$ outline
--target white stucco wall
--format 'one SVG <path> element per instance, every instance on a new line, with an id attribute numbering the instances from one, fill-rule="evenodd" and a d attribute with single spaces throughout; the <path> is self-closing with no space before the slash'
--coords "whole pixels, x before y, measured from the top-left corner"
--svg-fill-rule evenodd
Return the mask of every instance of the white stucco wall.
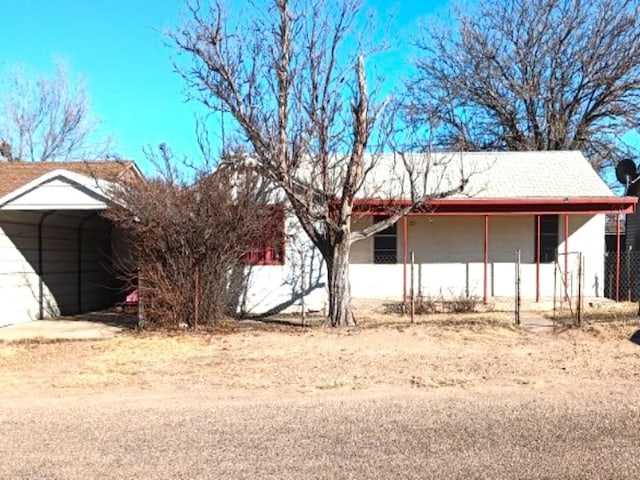
<path id="1" fill-rule="evenodd" d="M 448 296 L 469 295 L 482 297 L 484 289 L 484 217 L 415 216 L 408 218 L 408 259 L 414 251 L 415 265 L 415 287 L 417 292 L 425 296 Z M 489 244 L 488 297 L 513 297 L 515 290 L 515 260 L 517 249 L 521 252 L 521 295 L 532 300 L 536 294 L 535 235 L 535 216 L 489 216 Z M 350 272 L 352 298 L 401 299 L 403 292 L 403 220 L 399 222 L 397 242 L 398 264 L 373 264 L 373 238 L 366 239 L 352 245 Z M 568 249 L 568 287 L 573 296 L 577 293 L 577 254 L 571 252 L 582 252 L 584 260 L 584 296 L 603 295 L 604 259 L 604 215 L 575 215 L 570 217 Z M 252 276 L 246 299 L 246 310 L 253 313 L 262 313 L 280 305 L 288 305 L 286 311 L 296 310 L 299 306 L 299 300 L 291 302 L 292 295 L 299 291 L 299 267 L 293 249 L 288 244 L 286 265 L 253 267 Z M 540 264 L 540 296 L 551 297 L 554 293 L 554 270 L 556 294 L 561 295 L 564 267 L 564 217 L 560 215 L 558 238 L 560 256 L 558 271 L 555 263 Z M 307 297 L 307 304 L 320 309 L 326 304 L 326 273 L 319 254 L 314 253 L 314 280 L 307 279 L 307 285 L 316 285 Z M 354 221 L 354 230 L 370 225 L 372 219 L 365 217 Z M 410 280 L 409 267 L 406 268 L 407 284 Z M 293 230 L 288 230 L 292 238 L 298 238 Z"/>
<path id="2" fill-rule="evenodd" d="M 410 217 L 408 221 L 408 252 L 414 252 L 416 268 L 414 276 L 416 289 L 423 295 L 440 296 L 468 294 L 482 297 L 484 285 L 483 250 L 484 244 L 484 217 L 435 217 Z M 515 289 L 515 266 L 516 250 L 521 250 L 521 294 L 527 298 L 535 298 L 536 287 L 535 240 L 535 216 L 490 216 L 489 221 L 489 249 L 488 296 L 513 296 Z M 403 290 L 403 251 L 401 222 L 398 228 L 398 265 L 373 265 L 373 239 L 368 239 L 354 245 L 351 269 L 352 294 L 354 298 L 400 298 Z M 584 287 L 586 296 L 602 295 L 604 255 L 604 215 L 570 215 L 568 252 L 582 252 L 584 260 Z M 553 296 L 555 264 L 540 264 L 540 296 Z M 575 292 L 577 286 L 577 253 L 568 255 L 568 289 Z M 559 234 L 560 270 L 564 272 L 564 220 L 562 215 L 559 220 Z M 559 293 L 562 274 L 558 270 L 556 288 Z M 410 278 L 407 268 L 407 283 Z"/>
<path id="3" fill-rule="evenodd" d="M 319 252 L 311 243 L 295 218 L 289 216 L 286 220 L 285 230 L 287 236 L 284 265 L 260 265 L 247 267 L 247 284 L 238 306 L 239 311 L 246 314 L 285 313 L 300 312 L 303 298 L 306 311 L 320 311 L 326 308 L 326 269 Z"/>

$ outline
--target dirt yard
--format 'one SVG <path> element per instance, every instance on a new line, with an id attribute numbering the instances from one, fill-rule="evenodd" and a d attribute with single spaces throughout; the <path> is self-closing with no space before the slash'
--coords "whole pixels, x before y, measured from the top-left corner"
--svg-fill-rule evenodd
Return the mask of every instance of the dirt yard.
<path id="1" fill-rule="evenodd" d="M 0 345 L 0 477 L 31 480 L 56 478 L 117 480 L 121 478 L 212 479 L 284 479 L 429 478 L 465 480 L 470 478 L 635 479 L 640 466 L 637 426 L 640 420 L 640 346 L 630 340 L 639 327 L 635 310 L 591 314 L 587 327 L 539 330 L 534 333 L 512 327 L 512 315 L 491 312 L 470 315 L 421 317 L 411 326 L 403 317 L 360 310 L 360 327 L 336 331 L 316 326 L 304 328 L 291 325 L 295 317 L 268 324 L 247 321 L 227 325 L 217 331 L 176 334 L 131 332 L 108 340 L 6 343 Z"/>
<path id="2" fill-rule="evenodd" d="M 318 394 L 323 392 L 390 391 L 409 388 L 430 389 L 446 386 L 470 387 L 527 385 L 533 388 L 582 386 L 601 383 L 636 384 L 640 378 L 640 347 L 628 339 L 640 328 L 634 315 L 605 316 L 608 322 L 598 324 L 595 312 L 590 318 L 591 323 L 581 329 L 559 330 L 555 333 L 530 333 L 512 327 L 510 315 L 497 313 L 420 317 L 415 325 L 408 324 L 406 318 L 372 312 L 362 316 L 359 328 L 336 331 L 324 328 L 246 322 L 217 331 L 180 334 L 131 332 L 110 340 L 50 343 L 42 341 L 0 344 L 0 397 L 7 399 L 69 396 L 102 393 L 114 395 L 137 391 L 205 391 L 223 397 L 258 393 L 279 395 Z"/>

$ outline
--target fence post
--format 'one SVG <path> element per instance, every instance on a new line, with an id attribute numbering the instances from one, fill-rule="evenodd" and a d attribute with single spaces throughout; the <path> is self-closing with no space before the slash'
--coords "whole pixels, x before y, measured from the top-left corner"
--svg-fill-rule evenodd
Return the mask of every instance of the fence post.
<path id="1" fill-rule="evenodd" d="M 520 280 L 521 282 L 520 275 L 521 252 L 519 248 L 516 253 L 515 289 L 515 321 L 516 325 L 520 325 L 520 314 L 521 302 L 520 291 L 521 289 Z"/>
<path id="2" fill-rule="evenodd" d="M 632 251 L 632 247 L 630 244 L 627 251 L 626 259 L 627 265 L 627 301 L 631 302 L 632 298 L 631 273 L 631 263 Z"/>
<path id="3" fill-rule="evenodd" d="M 554 327 L 555 325 L 556 320 L 557 304 L 557 276 L 558 264 L 557 257 L 554 262 L 554 266 L 553 289 L 553 313 Z"/>
<path id="4" fill-rule="evenodd" d="M 138 299 L 137 313 L 138 319 L 138 327 L 141 327 L 143 325 L 145 317 L 143 295 L 143 277 L 142 272 L 140 268 L 138 268 L 138 277 L 137 281 Z"/>
<path id="5" fill-rule="evenodd" d="M 613 299 L 613 294 L 614 296 L 613 289 L 613 282 L 614 276 L 613 269 L 609 272 L 608 281 L 608 298 Z"/>
<path id="6" fill-rule="evenodd" d="M 410 318 L 411 323 L 414 323 L 415 311 L 415 297 L 414 282 L 415 260 L 415 256 L 413 250 L 410 255 Z"/>
<path id="7" fill-rule="evenodd" d="M 577 297 L 577 308 L 576 306 L 577 314 L 576 318 L 577 320 L 577 325 L 579 328 L 582 324 L 582 289 L 583 259 L 582 252 L 578 252 L 578 274 Z"/>
<path id="8" fill-rule="evenodd" d="M 615 301 L 618 302 L 620 301 L 620 252 L 621 248 L 620 241 L 620 215 L 619 212 L 616 216 L 616 251 L 615 286 Z"/>
<path id="9" fill-rule="evenodd" d="M 305 260 L 305 255 L 301 247 L 300 252 L 300 259 L 301 265 L 300 269 L 301 277 L 301 319 L 302 327 L 306 327 L 306 307 L 305 303 L 306 285 L 306 280 L 305 275 L 306 277 Z"/>
<path id="10" fill-rule="evenodd" d="M 194 329 L 197 329 L 199 321 L 199 302 L 200 298 L 199 287 L 200 280 L 199 271 L 199 266 L 197 263 L 194 270 L 195 280 L 194 290 L 195 288 L 194 297 Z"/>

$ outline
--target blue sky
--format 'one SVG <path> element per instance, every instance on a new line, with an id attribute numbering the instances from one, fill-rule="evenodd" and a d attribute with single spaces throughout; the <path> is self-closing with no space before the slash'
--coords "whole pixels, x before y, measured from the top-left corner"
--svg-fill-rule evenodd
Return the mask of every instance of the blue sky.
<path id="1" fill-rule="evenodd" d="M 85 76 L 93 113 L 102 120 L 102 133 L 113 135 L 117 147 L 113 149 L 124 158 L 136 160 L 145 171 L 150 169 L 142 153 L 142 147 L 166 142 L 177 152 L 189 155 L 195 154 L 194 117 L 197 105 L 185 102 L 182 80 L 172 72 L 169 49 L 163 45 L 163 30 L 180 24 L 181 0 L 144 1 L 140 0 L 2 0 L 0 11 L 4 20 L 0 33 L 0 68 L 22 65 L 37 73 L 52 73 L 54 56 L 65 60 L 73 74 Z M 411 33 L 415 32 L 419 19 L 430 15 L 443 14 L 446 10 L 447 0 L 429 0 L 420 2 L 389 0 L 369 1 L 369 7 L 377 10 L 379 19 L 385 18 L 388 12 L 394 12 L 394 46 L 398 52 L 407 50 L 403 46 Z M 396 61 L 385 60 L 385 69 L 392 73 L 405 67 L 399 54 Z"/>

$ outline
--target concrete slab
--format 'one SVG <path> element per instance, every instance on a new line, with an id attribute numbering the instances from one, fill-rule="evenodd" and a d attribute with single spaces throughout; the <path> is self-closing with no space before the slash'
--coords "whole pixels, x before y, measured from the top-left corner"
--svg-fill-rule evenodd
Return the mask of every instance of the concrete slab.
<path id="1" fill-rule="evenodd" d="M 9 326 L 0 328 L 0 341 L 13 341 L 33 339 L 68 340 L 83 340 L 112 338 L 124 329 L 122 327 L 100 324 L 88 321 L 66 320 L 39 320 L 23 324 Z"/>
<path id="2" fill-rule="evenodd" d="M 556 328 L 555 322 L 551 319 L 545 317 L 539 313 L 530 311 L 521 312 L 520 317 L 520 324 L 523 329 L 530 332 L 539 333 L 554 333 Z"/>
<path id="3" fill-rule="evenodd" d="M 81 317 L 72 317 L 48 320 L 38 320 L 22 324 L 0 327 L 0 341 L 16 341 L 34 339 L 63 340 L 96 340 L 112 338 L 124 330 L 131 328 L 130 323 L 125 320 L 121 322 L 111 321 L 98 321 L 92 317 L 85 319 Z"/>

